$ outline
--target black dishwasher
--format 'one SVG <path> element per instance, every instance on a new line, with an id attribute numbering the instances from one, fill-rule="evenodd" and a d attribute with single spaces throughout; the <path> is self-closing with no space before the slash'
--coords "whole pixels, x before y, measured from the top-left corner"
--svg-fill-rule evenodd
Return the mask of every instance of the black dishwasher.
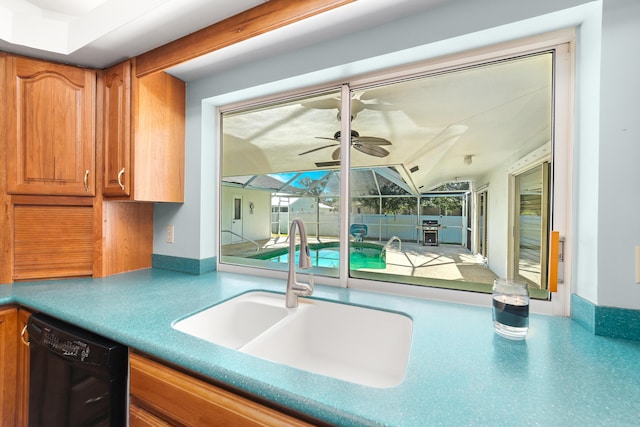
<path id="1" fill-rule="evenodd" d="M 74 326 L 42 314 L 35 314 L 29 317 L 28 326 L 30 354 L 29 427 L 52 427 L 125 426 L 127 421 L 127 398 L 128 352 L 127 347 Z"/>

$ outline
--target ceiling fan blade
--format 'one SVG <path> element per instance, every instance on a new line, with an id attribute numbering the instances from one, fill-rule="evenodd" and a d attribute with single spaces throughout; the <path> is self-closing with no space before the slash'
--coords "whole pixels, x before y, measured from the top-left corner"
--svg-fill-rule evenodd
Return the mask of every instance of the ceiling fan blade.
<path id="1" fill-rule="evenodd" d="M 317 109 L 338 109 L 341 105 L 340 99 L 336 98 L 327 98 L 329 99 L 324 99 L 301 102 L 302 107 Z"/>
<path id="2" fill-rule="evenodd" d="M 392 145 L 392 143 L 388 140 L 384 138 L 377 137 L 363 136 L 359 136 L 357 137 L 352 137 L 352 143 L 360 143 L 370 145 Z"/>
<path id="3" fill-rule="evenodd" d="M 340 158 L 340 148 L 335 149 L 332 154 L 332 159 L 335 160 L 339 160 Z"/>
<path id="4" fill-rule="evenodd" d="M 374 156 L 379 157 L 385 157 L 389 155 L 389 151 L 379 146 L 375 145 L 366 145 L 354 144 L 354 148 L 361 152 L 365 154 Z"/>
<path id="5" fill-rule="evenodd" d="M 401 109 L 397 106 L 390 104 L 370 103 L 366 103 L 365 106 L 366 109 L 381 111 L 397 111 Z"/>
<path id="6" fill-rule="evenodd" d="M 325 148 L 332 147 L 340 144 L 328 144 L 330 145 L 326 145 L 309 150 L 298 154 L 299 156 L 307 154 L 324 149 Z"/>

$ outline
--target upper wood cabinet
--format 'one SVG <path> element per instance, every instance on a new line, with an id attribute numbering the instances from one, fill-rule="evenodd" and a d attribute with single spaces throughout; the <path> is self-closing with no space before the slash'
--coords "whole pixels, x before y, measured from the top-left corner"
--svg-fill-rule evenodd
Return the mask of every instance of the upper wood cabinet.
<path id="1" fill-rule="evenodd" d="M 6 60 L 6 136 L 8 145 L 7 152 L 7 188 L 9 193 L 19 194 L 94 196 L 95 192 L 95 119 L 96 74 L 93 70 L 19 57 L 9 56 Z"/>
<path id="2" fill-rule="evenodd" d="M 135 60 L 129 60 L 105 70 L 100 79 L 99 89 L 102 101 L 101 139 L 103 154 L 103 196 L 130 200 L 156 202 L 184 202 L 184 167 L 185 105 L 186 87 L 184 82 L 164 72 L 154 73 L 139 79 L 134 76 Z"/>

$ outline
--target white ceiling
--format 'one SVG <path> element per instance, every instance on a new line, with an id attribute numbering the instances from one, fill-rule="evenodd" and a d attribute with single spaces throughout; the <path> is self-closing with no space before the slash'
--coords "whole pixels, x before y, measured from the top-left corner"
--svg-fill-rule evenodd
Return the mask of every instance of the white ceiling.
<path id="1" fill-rule="evenodd" d="M 98 68 L 105 68 L 124 59 L 138 55 L 263 3 L 268 0 L 21 0 L 0 0 L 0 50 L 56 61 Z M 244 61 L 256 59 L 367 28 L 432 7 L 449 0 L 359 0 L 344 6 L 241 43 L 180 67 L 180 77 L 189 80 L 201 77 L 222 60 L 226 67 L 234 66 Z"/>
<path id="2" fill-rule="evenodd" d="M 124 59 L 140 54 L 258 5 L 267 0 L 113 0 L 0 0 L 0 50 L 52 60 L 99 68 L 104 68 Z"/>

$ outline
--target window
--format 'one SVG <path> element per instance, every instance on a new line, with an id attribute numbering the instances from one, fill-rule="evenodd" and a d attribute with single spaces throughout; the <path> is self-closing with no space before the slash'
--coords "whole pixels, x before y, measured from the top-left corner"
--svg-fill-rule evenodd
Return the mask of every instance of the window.
<path id="1" fill-rule="evenodd" d="M 548 268 L 548 235 L 553 226 L 552 214 L 555 202 L 552 198 L 554 127 L 554 48 L 450 68 L 438 67 L 417 68 L 377 80 L 371 77 L 323 91 L 222 111 L 221 263 L 279 270 L 287 269 L 282 257 L 287 251 L 289 222 L 298 216 L 305 222 L 315 262 L 312 272 L 318 276 L 339 279 L 341 284 L 356 279 L 489 293 L 495 277 L 516 277 L 527 281 L 539 299 L 548 299 L 546 272 Z M 241 236 L 226 240 L 224 234 L 232 225 L 224 200 L 255 200 L 255 212 L 265 212 L 260 218 L 244 216 Z"/>

